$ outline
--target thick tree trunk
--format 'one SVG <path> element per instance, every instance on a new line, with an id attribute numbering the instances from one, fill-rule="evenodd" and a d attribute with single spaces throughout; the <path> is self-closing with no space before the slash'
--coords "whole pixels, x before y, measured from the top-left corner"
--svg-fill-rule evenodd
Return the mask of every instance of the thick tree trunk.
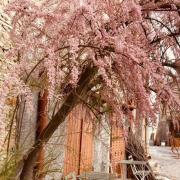
<path id="1" fill-rule="evenodd" d="M 42 96 L 41 97 L 41 93 L 39 93 L 38 102 L 38 109 L 37 126 L 36 135 L 36 139 L 37 141 L 43 131 L 47 125 L 48 121 L 48 113 L 47 109 L 48 99 L 48 90 L 45 90 Z M 39 153 L 38 153 L 36 166 L 34 168 L 34 173 L 35 179 L 43 180 L 44 178 L 43 170 L 45 158 L 45 151 L 42 144 L 39 150 Z"/>
<path id="2" fill-rule="evenodd" d="M 89 87 L 88 86 L 91 81 L 95 75 L 97 71 L 97 68 L 88 66 L 86 69 L 82 74 L 77 86 L 69 95 L 59 110 L 53 117 L 52 119 L 48 124 L 39 137 L 32 148 L 31 148 L 29 152 L 19 165 L 20 168 L 22 164 L 22 170 L 20 174 L 20 180 L 28 180 L 27 177 L 29 177 L 28 174 L 30 169 L 29 168 L 33 165 L 31 164 L 35 164 L 39 150 L 42 145 L 42 144 L 47 142 L 58 127 L 62 122 L 64 122 L 67 116 L 75 106 L 78 102 L 79 99 L 78 96 L 85 97 L 87 93 Z"/>

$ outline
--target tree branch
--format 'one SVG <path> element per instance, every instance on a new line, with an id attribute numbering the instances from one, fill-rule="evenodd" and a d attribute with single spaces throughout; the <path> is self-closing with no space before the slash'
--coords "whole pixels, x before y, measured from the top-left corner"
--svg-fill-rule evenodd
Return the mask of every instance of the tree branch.
<path id="1" fill-rule="evenodd" d="M 87 92 L 88 90 L 88 86 L 91 81 L 94 77 L 97 71 L 97 68 L 95 67 L 88 66 L 84 72 L 82 74 L 77 86 L 69 95 L 66 99 L 61 107 L 58 112 L 54 115 L 52 119 L 47 126 L 40 135 L 34 145 L 23 159 L 18 166 L 18 171 L 22 171 L 20 173 L 20 180 L 30 180 L 26 177 L 31 177 L 30 173 L 31 167 L 35 164 L 39 148 L 43 143 L 47 143 L 48 141 L 51 137 L 60 124 L 63 123 L 68 115 L 76 105 L 77 104 L 79 99 L 76 95 L 77 94 L 82 97 L 86 97 Z"/>

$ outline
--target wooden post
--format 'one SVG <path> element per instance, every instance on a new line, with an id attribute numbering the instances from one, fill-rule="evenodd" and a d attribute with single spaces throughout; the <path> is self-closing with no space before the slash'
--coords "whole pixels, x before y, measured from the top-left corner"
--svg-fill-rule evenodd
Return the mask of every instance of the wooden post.
<path id="1" fill-rule="evenodd" d="M 147 156 L 147 118 L 145 118 L 145 126 L 144 124 L 145 128 L 144 126 L 145 130 L 145 152 Z"/>
<path id="2" fill-rule="evenodd" d="M 127 180 L 127 165 L 126 164 L 122 164 L 121 167 L 122 173 L 121 178 L 122 176 L 122 180 Z"/>

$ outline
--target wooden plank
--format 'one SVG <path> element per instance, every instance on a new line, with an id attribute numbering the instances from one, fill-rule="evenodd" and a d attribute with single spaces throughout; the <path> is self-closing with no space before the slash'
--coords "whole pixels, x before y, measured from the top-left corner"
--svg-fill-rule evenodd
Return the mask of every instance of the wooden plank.
<path id="1" fill-rule="evenodd" d="M 145 161 L 141 161 L 127 160 L 123 160 L 115 163 L 119 164 L 117 163 L 124 164 L 134 164 L 141 165 L 145 165 L 148 163 Z"/>
<path id="2" fill-rule="evenodd" d="M 126 179 L 126 168 L 124 166 L 120 166 L 120 164 L 118 164 L 115 162 L 125 159 L 125 143 L 123 135 L 123 131 L 121 127 L 119 125 L 119 121 L 118 117 L 114 114 L 111 114 L 110 117 L 111 123 L 112 121 L 111 134 L 111 159 L 112 169 L 113 173 L 117 173 L 119 176 L 120 177 L 124 176 L 124 179 Z"/>

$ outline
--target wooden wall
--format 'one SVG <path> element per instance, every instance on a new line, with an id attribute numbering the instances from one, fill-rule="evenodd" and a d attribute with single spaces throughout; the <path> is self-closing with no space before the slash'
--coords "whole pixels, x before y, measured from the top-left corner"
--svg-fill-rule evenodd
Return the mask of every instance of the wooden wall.
<path id="1" fill-rule="evenodd" d="M 120 175 L 122 174 L 122 169 L 119 164 L 116 163 L 124 159 L 125 159 L 125 143 L 124 138 L 123 131 L 119 123 L 120 120 L 119 120 L 117 116 L 113 114 L 110 118 L 111 118 L 112 123 L 111 130 L 111 154 L 110 161 L 111 159 L 112 169 L 113 173 L 116 173 Z"/>
<path id="2" fill-rule="evenodd" d="M 68 117 L 67 121 L 67 144 L 65 156 L 64 175 L 66 175 L 72 172 L 74 172 L 77 174 L 79 174 L 83 172 L 92 171 L 93 169 L 93 125 L 92 121 L 93 117 L 91 113 L 87 110 L 87 108 L 82 105 L 77 105 L 74 109 L 70 114 Z"/>

